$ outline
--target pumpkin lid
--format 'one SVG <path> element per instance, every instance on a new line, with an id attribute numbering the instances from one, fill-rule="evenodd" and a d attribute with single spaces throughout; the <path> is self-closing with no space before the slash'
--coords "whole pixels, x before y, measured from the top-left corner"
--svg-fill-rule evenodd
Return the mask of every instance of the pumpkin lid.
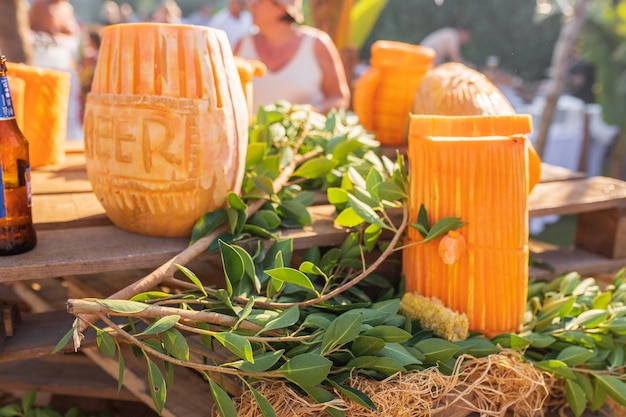
<path id="1" fill-rule="evenodd" d="M 409 135 L 413 137 L 424 137 L 428 136 L 445 137 L 471 137 L 502 136 L 525 135 L 532 132 L 532 121 L 531 116 L 527 114 L 513 115 L 495 115 L 461 116 L 419 115 L 411 114 L 410 128 Z"/>
<path id="2" fill-rule="evenodd" d="M 371 64 L 374 66 L 432 66 L 435 56 L 435 51 L 431 48 L 419 45 L 411 44 L 402 42 L 385 40 L 378 40 L 371 46 Z"/>

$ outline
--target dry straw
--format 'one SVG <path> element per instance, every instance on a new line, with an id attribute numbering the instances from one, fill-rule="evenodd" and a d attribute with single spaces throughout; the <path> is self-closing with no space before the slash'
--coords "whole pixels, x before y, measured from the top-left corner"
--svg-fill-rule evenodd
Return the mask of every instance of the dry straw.
<path id="1" fill-rule="evenodd" d="M 522 417 L 542 416 L 544 404 L 548 398 L 553 380 L 520 357 L 519 353 L 505 351 L 484 358 L 460 357 L 452 376 L 446 376 L 434 368 L 419 372 L 399 374 L 382 381 L 376 381 L 360 376 L 353 377 L 346 383 L 368 395 L 379 410 L 373 411 L 343 398 L 336 392 L 337 401 L 331 403 L 319 404 L 282 382 L 260 382 L 256 387 L 274 407 L 278 417 L 317 417 L 323 414 L 324 407 L 333 407 L 343 410 L 348 417 L 372 417 L 376 416 L 405 417 L 437 416 L 462 417 L 476 412 L 483 416 L 499 416 L 512 415 Z M 262 417 L 261 412 L 251 394 L 247 391 L 238 401 L 238 416 L 243 417 Z"/>

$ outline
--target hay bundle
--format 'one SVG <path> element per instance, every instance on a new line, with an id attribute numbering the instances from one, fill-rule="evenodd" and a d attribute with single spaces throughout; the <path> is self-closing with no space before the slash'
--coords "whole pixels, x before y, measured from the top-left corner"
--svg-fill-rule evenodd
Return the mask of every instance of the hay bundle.
<path id="1" fill-rule="evenodd" d="M 541 415 L 544 402 L 549 395 L 548 382 L 541 371 L 522 360 L 518 353 L 507 351 L 479 359 L 465 356 L 459 357 L 453 376 L 446 376 L 433 367 L 425 371 L 399 374 L 382 381 L 376 381 L 360 376 L 351 377 L 347 384 L 366 393 L 378 408 L 375 412 L 343 398 L 335 391 L 336 400 L 332 403 L 319 404 L 282 382 L 263 382 L 255 387 L 272 403 L 278 417 L 316 417 L 322 415 L 324 408 L 331 407 L 344 410 L 349 417 L 371 417 L 383 415 L 393 417 L 412 417 L 440 415 L 460 417 L 476 412 L 484 416 L 502 416 L 509 410 L 514 416 L 527 417 Z M 251 394 L 247 391 L 238 401 L 238 415 L 244 417 L 262 417 L 261 412 Z"/>

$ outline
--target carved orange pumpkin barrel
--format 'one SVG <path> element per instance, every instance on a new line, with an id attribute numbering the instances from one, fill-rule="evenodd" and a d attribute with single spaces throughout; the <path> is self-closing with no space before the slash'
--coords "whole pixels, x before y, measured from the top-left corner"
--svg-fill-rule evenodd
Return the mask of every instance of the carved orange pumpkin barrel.
<path id="1" fill-rule="evenodd" d="M 87 98 L 84 123 L 87 172 L 95 193 L 113 223 L 125 230 L 153 236 L 180 237 L 189 236 L 196 220 L 202 215 L 223 205 L 230 191 L 238 192 L 242 182 L 247 144 L 248 110 L 236 65 L 227 38 L 223 32 L 200 26 L 147 23 L 109 25 L 103 30 L 102 43 L 91 91 Z"/>

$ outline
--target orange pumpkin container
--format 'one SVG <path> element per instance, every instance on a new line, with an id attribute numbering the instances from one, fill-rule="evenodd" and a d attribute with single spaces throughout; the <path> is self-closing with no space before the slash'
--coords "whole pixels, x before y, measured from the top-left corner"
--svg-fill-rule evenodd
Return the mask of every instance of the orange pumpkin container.
<path id="1" fill-rule="evenodd" d="M 84 123 L 87 172 L 97 197 L 114 223 L 123 229 L 147 235 L 173 237 L 188 237 L 196 221 L 202 214 L 223 206 L 230 191 L 238 192 L 242 182 L 247 144 L 248 110 L 237 68 L 227 38 L 223 32 L 200 26 L 147 23 L 108 25 L 103 31 L 102 43 L 91 91 L 87 98 Z"/>
<path id="2" fill-rule="evenodd" d="M 375 133 L 376 138 L 384 145 L 403 145 L 406 141 L 410 112 L 415 92 L 428 70 L 432 68 L 435 52 L 431 48 L 399 42 L 383 40 L 378 40 L 371 46 L 371 65 L 355 83 L 353 98 L 353 107 L 355 112 L 359 117 L 361 123 L 366 129 Z"/>
<path id="3" fill-rule="evenodd" d="M 531 131 L 531 121 L 529 115 L 495 116 L 435 116 L 411 115 L 408 150 L 410 176 L 410 210 L 412 219 L 416 219 L 421 205 L 425 207 L 431 225 L 446 217 L 460 217 L 466 225 L 441 238 L 420 245 L 409 245 L 424 240 L 418 230 L 410 228 L 408 232 L 408 247 L 403 250 L 403 272 L 406 278 L 406 291 L 416 291 L 425 296 L 439 298 L 447 307 L 467 314 L 471 330 L 480 331 L 489 336 L 506 332 L 516 332 L 522 323 L 528 287 L 528 200 L 527 141 L 524 136 Z"/>
<path id="4" fill-rule="evenodd" d="M 64 160 L 67 129 L 67 118 L 70 95 L 71 79 L 70 73 L 52 69 L 47 69 L 19 63 L 6 63 L 11 77 L 23 79 L 23 100 L 16 109 L 18 113 L 18 124 L 29 142 L 30 162 L 32 168 L 58 163 Z M 21 117 L 19 107 L 23 108 Z"/>

